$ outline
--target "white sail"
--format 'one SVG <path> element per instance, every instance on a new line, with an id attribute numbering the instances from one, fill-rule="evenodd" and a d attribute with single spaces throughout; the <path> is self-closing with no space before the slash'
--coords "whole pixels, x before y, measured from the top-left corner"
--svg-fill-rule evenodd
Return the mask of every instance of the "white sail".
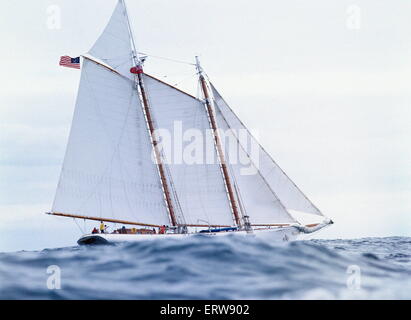
<path id="1" fill-rule="evenodd" d="M 185 150 L 191 141 L 182 141 L 179 131 L 183 133 L 193 129 L 198 132 L 204 137 L 208 135 L 209 141 L 213 142 L 209 122 L 205 108 L 201 101 L 147 75 L 144 75 L 144 82 L 157 129 L 169 131 L 172 143 L 181 143 L 181 148 L 172 148 L 176 153 L 164 160 L 168 162 L 167 166 L 170 171 L 172 180 L 186 223 L 193 224 L 234 225 L 232 214 L 219 163 L 215 161 L 209 164 L 206 151 L 198 157 L 196 163 L 187 163 L 180 151 Z"/>
<path id="2" fill-rule="evenodd" d="M 211 85 L 213 94 L 215 100 L 217 112 L 221 113 L 220 115 L 224 118 L 230 128 L 236 130 L 246 130 L 248 137 L 248 141 L 252 141 L 252 143 L 258 145 L 259 152 L 258 159 L 259 163 L 255 165 L 258 167 L 259 173 L 264 179 L 269 187 L 275 194 L 287 210 L 293 210 L 323 216 L 323 215 L 319 210 L 302 192 L 285 173 L 274 161 L 270 156 L 258 142 L 249 132 L 242 122 L 235 114 L 217 91 L 213 85 Z M 240 185 L 240 189 L 242 190 L 248 186 L 245 185 Z"/>
<path id="3" fill-rule="evenodd" d="M 244 211 L 244 214 L 248 215 L 251 224 L 270 224 L 293 223 L 297 221 L 289 214 L 270 187 L 264 179 L 258 169 L 250 158 L 252 154 L 250 150 L 238 142 L 247 143 L 247 141 L 242 141 L 239 137 L 239 133 L 231 129 L 217 106 L 216 115 L 217 125 L 221 131 L 220 135 L 225 155 L 226 164 L 230 169 L 230 174 L 233 182 L 236 187 L 237 199 Z"/>
<path id="4" fill-rule="evenodd" d="M 62 171 L 53 206 L 53 212 L 99 217 L 160 225 L 170 224 L 157 169 L 150 156 L 152 148 L 139 98 L 133 82 L 85 58 L 83 66 L 79 91 L 68 144 Z"/>
<path id="5" fill-rule="evenodd" d="M 88 53 L 104 62 L 125 76 L 126 76 L 133 80 L 133 77 L 129 70 L 133 65 L 133 56 L 132 41 L 128 27 L 128 20 L 125 6 L 123 1 L 119 0 L 117 5 L 105 29 L 92 48 Z"/>

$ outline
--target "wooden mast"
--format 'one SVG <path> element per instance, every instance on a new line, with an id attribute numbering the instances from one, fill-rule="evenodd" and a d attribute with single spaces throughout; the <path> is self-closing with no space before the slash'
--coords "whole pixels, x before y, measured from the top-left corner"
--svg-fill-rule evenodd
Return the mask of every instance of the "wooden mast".
<path id="1" fill-rule="evenodd" d="M 199 61 L 198 57 L 196 57 L 196 64 L 203 93 L 205 100 L 206 107 L 214 137 L 216 147 L 223 175 L 232 209 L 236 224 L 239 228 L 242 226 L 237 204 L 234 193 L 227 167 L 224 154 L 222 147 L 214 114 L 214 111 L 212 106 L 207 84 L 201 67 Z"/>
<path id="2" fill-rule="evenodd" d="M 159 174 L 166 202 L 170 217 L 171 223 L 173 226 L 177 226 L 177 222 L 175 213 L 171 197 L 163 163 L 162 162 L 161 156 L 160 152 L 158 148 L 158 142 L 157 138 L 155 134 L 155 129 L 152 117 L 151 115 L 149 103 L 145 89 L 142 75 L 143 73 L 143 65 L 142 61 L 138 58 L 136 47 L 128 14 L 126 5 L 124 0 L 120 0 L 124 5 L 127 21 L 129 33 L 133 50 L 133 60 L 138 70 L 136 77 L 136 85 L 140 90 L 140 92 L 142 99 L 144 111 L 154 151 Z"/>
<path id="3" fill-rule="evenodd" d="M 146 93 L 144 86 L 141 72 L 137 74 L 138 84 L 140 91 L 142 97 L 144 110 L 151 137 L 156 159 L 158 169 L 165 196 L 168 209 L 170 216 L 171 222 L 173 226 L 177 226 L 177 223 L 175 215 L 174 209 L 169 190 L 168 182 L 167 181 L 164 166 L 162 162 L 160 151 L 159 152 L 157 138 L 155 134 L 155 130 Z"/>

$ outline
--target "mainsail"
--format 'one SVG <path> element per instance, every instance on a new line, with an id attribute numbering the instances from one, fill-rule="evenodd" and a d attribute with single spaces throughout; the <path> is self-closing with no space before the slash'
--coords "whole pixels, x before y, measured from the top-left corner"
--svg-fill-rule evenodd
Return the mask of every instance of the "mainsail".
<path id="1" fill-rule="evenodd" d="M 234 132 L 239 132 L 241 130 L 246 133 L 247 137 L 246 141 L 251 141 L 252 144 L 257 145 L 258 149 L 258 168 L 258 174 L 264 181 L 264 185 L 279 199 L 286 209 L 290 210 L 294 210 L 306 213 L 323 216 L 323 215 L 319 210 L 301 191 L 294 183 L 276 163 L 252 135 L 224 100 L 213 85 L 211 84 L 212 91 L 214 96 L 217 111 L 217 115 L 220 120 L 220 124 L 234 130 Z M 241 179 L 239 179 L 240 189 L 246 188 L 248 184 L 246 183 L 241 183 Z M 247 146 L 242 146 L 239 150 L 247 150 Z"/>

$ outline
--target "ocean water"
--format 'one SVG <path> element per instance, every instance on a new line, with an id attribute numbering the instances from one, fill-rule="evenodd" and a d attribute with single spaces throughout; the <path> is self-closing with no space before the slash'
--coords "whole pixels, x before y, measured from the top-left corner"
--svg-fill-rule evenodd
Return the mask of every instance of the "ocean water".
<path id="1" fill-rule="evenodd" d="M 272 243 L 263 240 L 230 236 L 214 238 L 198 237 L 181 240 L 144 242 L 111 246 L 71 247 L 30 252 L 0 253 L 0 299 L 6 299 L 411 299 L 411 238 L 397 237 L 348 240 L 315 240 L 284 243 Z"/>

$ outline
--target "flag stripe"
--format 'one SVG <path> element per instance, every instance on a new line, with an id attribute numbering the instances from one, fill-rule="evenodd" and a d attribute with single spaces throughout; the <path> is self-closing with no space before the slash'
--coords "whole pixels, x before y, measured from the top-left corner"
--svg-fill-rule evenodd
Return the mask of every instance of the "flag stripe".
<path id="1" fill-rule="evenodd" d="M 72 58 L 68 56 L 62 56 L 60 59 L 59 65 L 65 67 L 77 69 L 80 69 L 80 57 Z"/>

